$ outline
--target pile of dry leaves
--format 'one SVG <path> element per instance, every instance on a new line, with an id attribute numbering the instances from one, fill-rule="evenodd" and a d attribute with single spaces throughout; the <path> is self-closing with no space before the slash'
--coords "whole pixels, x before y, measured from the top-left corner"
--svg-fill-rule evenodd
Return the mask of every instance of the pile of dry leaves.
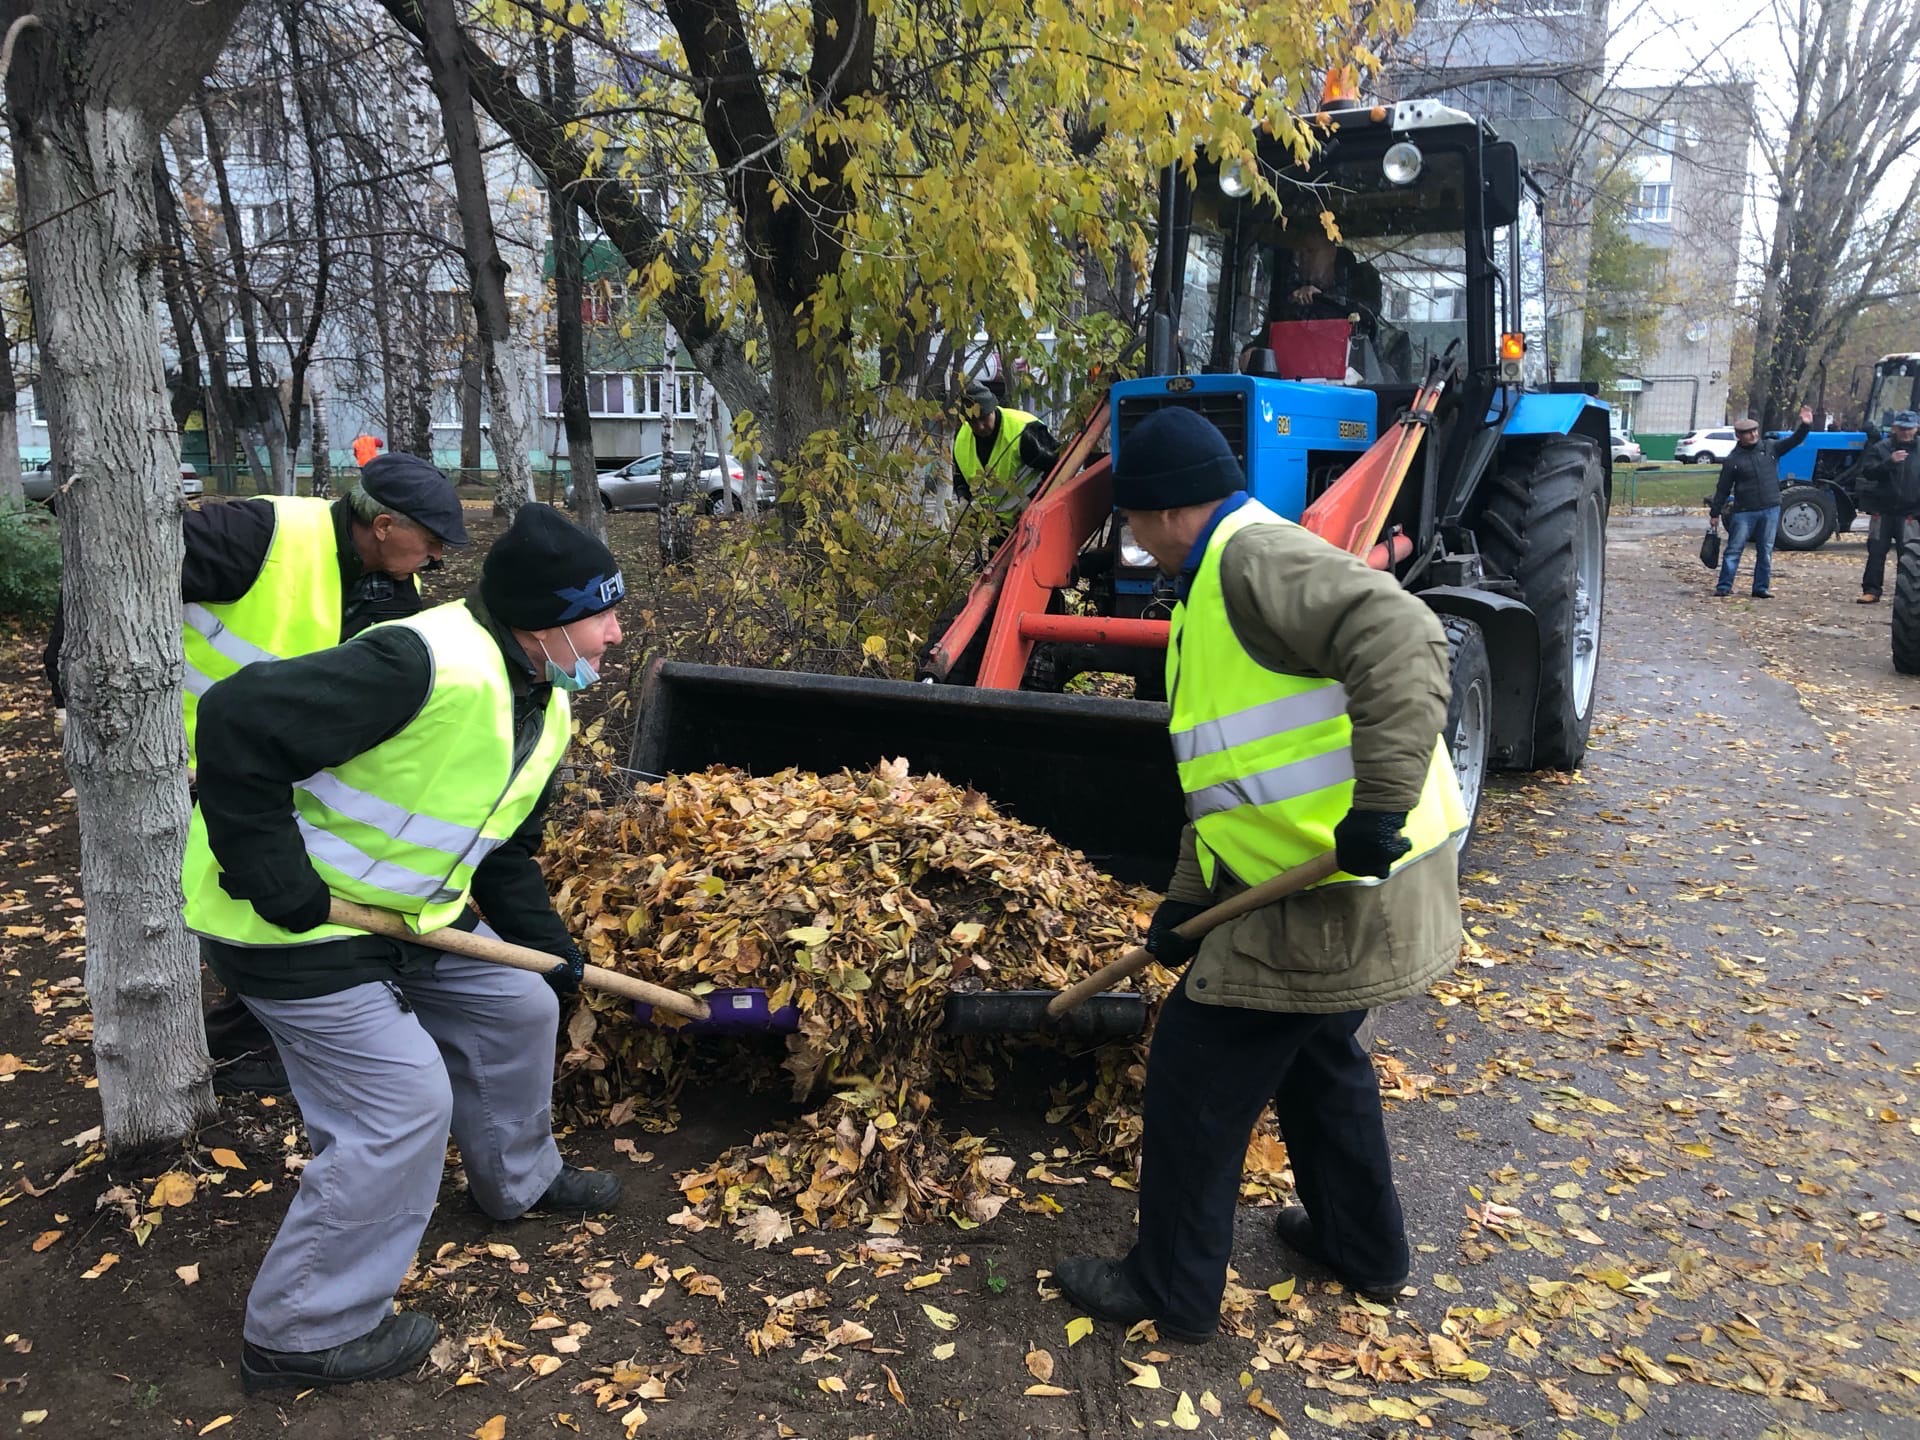
<path id="1" fill-rule="evenodd" d="M 582 809 L 548 844 L 554 902 L 594 962 L 687 992 L 759 986 L 774 1010 L 795 1006 L 799 1029 L 788 1037 L 785 1064 L 796 1098 L 828 1097 L 784 1130 L 762 1135 L 680 1182 L 690 1204 L 680 1224 L 735 1223 L 761 1245 L 782 1234 L 794 1210 L 811 1226 L 872 1228 L 949 1216 L 965 1225 L 988 1219 L 1015 1196 L 1011 1162 L 971 1135 L 948 1135 L 927 1115 L 934 1082 L 980 1076 L 989 1043 L 939 1035 L 948 992 L 966 989 L 1059 989 L 1138 942 L 1155 896 L 1123 887 L 1042 831 L 997 813 L 984 796 L 894 763 L 824 777 L 792 770 L 762 779 L 722 767 L 638 789 L 622 803 Z M 633 1115 L 638 1103 L 675 1092 L 699 1043 L 669 1016 L 644 1026 L 614 997 L 594 996 L 568 1023 L 569 1102 L 579 1114 Z M 1137 1142 L 1141 1048 L 1111 1045 L 1088 1100 L 1089 1138 L 1105 1149 L 1129 1153 Z M 1155 1001 L 1172 977 L 1149 969 L 1141 985 Z"/>

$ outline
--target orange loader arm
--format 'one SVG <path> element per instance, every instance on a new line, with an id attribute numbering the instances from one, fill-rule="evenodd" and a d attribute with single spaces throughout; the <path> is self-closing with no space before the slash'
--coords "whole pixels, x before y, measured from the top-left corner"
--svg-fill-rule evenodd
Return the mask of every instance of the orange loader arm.
<path id="1" fill-rule="evenodd" d="M 1036 644 L 1045 641 L 1119 644 L 1165 649 L 1169 627 L 1165 621 L 1047 613 L 1053 594 L 1068 584 L 1082 547 L 1112 513 L 1110 458 L 1088 459 L 1107 428 L 1111 406 L 1100 405 L 1036 491 L 1014 529 L 973 584 L 962 610 L 932 649 L 929 668 L 942 679 L 985 626 L 989 629 L 976 685 L 988 689 L 1019 689 Z M 1375 543 L 1429 427 L 1451 371 L 1443 369 L 1428 378 L 1405 413 L 1307 509 L 1300 523 L 1326 540 L 1367 559 L 1374 568 L 1387 569 L 1411 554 L 1411 541 L 1397 534 L 1391 542 Z"/>

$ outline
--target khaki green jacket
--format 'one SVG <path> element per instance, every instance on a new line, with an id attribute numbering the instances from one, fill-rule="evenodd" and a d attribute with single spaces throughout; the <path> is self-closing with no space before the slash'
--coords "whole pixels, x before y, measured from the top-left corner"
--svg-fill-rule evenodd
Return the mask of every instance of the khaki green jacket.
<path id="1" fill-rule="evenodd" d="M 1227 614 L 1241 643 L 1261 665 L 1286 673 L 1338 680 L 1347 690 L 1355 774 L 1354 807 L 1367 810 L 1410 811 L 1419 798 L 1449 701 L 1448 646 L 1439 622 L 1425 604 L 1403 591 L 1395 579 L 1300 528 L 1268 525 L 1246 529 L 1229 540 L 1220 558 Z M 1188 971 L 1187 995 L 1198 1002 L 1274 1011 L 1321 1013 L 1368 1008 L 1419 993 L 1456 961 L 1461 941 L 1456 852 L 1447 845 L 1375 884 L 1321 887 L 1248 914 L 1211 932 Z M 1212 895 L 1201 878 L 1189 825 L 1167 896 L 1202 904 L 1223 900 L 1245 886 L 1223 872 Z"/>

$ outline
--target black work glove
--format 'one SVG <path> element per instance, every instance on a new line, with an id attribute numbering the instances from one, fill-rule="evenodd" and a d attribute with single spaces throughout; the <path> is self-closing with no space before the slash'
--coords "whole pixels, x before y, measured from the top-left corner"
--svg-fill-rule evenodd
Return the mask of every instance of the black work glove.
<path id="1" fill-rule="evenodd" d="M 1412 844 L 1402 833 L 1407 820 L 1407 812 L 1386 812 L 1352 809 L 1334 829 L 1336 861 L 1342 870 L 1352 875 L 1386 878 L 1394 862 L 1411 850 Z"/>
<path id="2" fill-rule="evenodd" d="M 583 976 L 586 962 L 585 956 L 576 945 L 569 944 L 566 952 L 556 967 L 544 973 L 544 979 L 563 1000 L 577 993 Z"/>
<path id="3" fill-rule="evenodd" d="M 328 922 L 332 897 L 325 883 L 309 866 L 306 873 L 309 883 L 294 891 L 291 898 L 284 892 L 270 900 L 249 900 L 255 911 L 269 923 L 296 934 L 307 932 Z"/>
<path id="4" fill-rule="evenodd" d="M 1177 969 L 1190 961 L 1200 948 L 1201 941 L 1176 934 L 1177 927 L 1204 912 L 1207 906 L 1173 899 L 1164 899 L 1153 914 L 1144 946 L 1162 966 Z"/>

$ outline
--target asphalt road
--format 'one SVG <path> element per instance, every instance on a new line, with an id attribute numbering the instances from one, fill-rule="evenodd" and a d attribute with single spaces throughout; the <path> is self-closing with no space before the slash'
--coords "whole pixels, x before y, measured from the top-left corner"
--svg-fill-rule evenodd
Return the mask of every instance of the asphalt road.
<path id="1" fill-rule="evenodd" d="M 1490 1367 L 1484 1406 L 1452 1423 L 1494 1422 L 1490 1433 L 1599 1435 L 1646 1412 L 1635 1432 L 1686 1436 L 1917 1435 L 1920 1423 L 1920 1052 L 1914 881 L 1920 810 L 1909 777 L 1920 758 L 1920 682 L 1891 673 L 1883 608 L 1848 607 L 1859 537 L 1820 556 L 1783 557 L 1775 602 L 1712 600 L 1696 557 L 1697 519 L 1618 519 L 1613 524 L 1598 719 L 1587 764 L 1576 776 L 1521 777 L 1503 786 L 1462 877 L 1475 963 L 1436 1006 L 1406 1003 L 1383 1016 L 1382 1040 L 1437 1081 L 1423 1100 L 1393 1106 L 1402 1189 L 1421 1254 L 1407 1311 L 1430 1328 L 1451 1326 Z M 1810 628 L 1825 622 L 1817 666 L 1800 649 Z"/>

